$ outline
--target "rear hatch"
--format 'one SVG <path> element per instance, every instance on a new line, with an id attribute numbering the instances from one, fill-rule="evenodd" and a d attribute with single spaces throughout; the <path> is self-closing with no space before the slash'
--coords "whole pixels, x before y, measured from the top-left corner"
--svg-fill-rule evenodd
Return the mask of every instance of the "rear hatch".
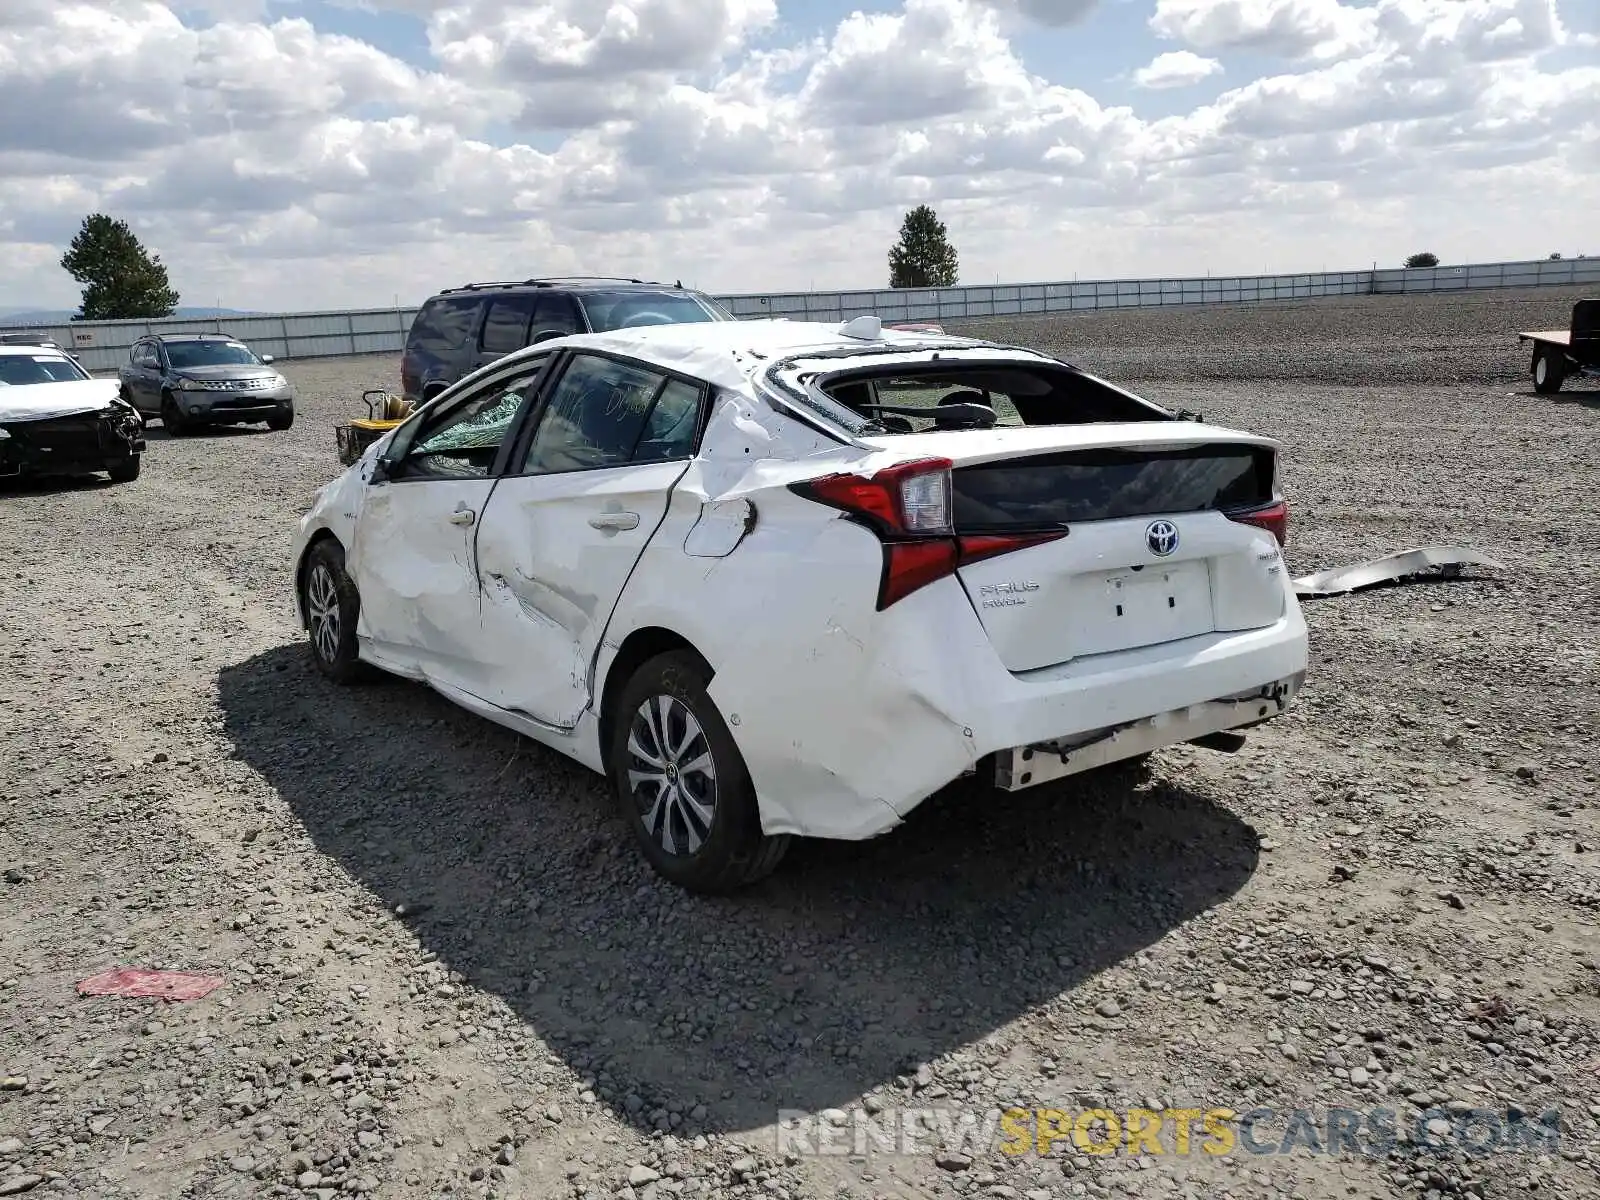
<path id="1" fill-rule="evenodd" d="M 1257 519 L 1276 502 L 1276 444 L 1267 439 L 1203 425 L 1141 422 L 1087 427 L 956 431 L 916 435 L 917 451 L 952 460 L 952 524 L 965 543 L 1001 548 L 1018 535 L 1055 533 L 1058 537 L 962 564 L 956 572 L 998 654 L 1008 669 L 1020 673 L 1080 658 L 1271 625 L 1284 615 L 1283 564 L 1275 534 L 1238 518 Z M 880 443 L 904 454 L 909 439 L 902 437 Z"/>

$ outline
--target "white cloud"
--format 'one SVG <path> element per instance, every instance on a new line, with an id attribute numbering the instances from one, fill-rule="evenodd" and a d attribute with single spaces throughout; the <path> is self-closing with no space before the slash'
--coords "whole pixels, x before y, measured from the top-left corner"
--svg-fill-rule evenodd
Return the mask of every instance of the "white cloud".
<path id="1" fill-rule="evenodd" d="M 1541 55 L 1573 43 L 1554 0 L 1158 0 L 1150 28 L 1178 46 L 1147 62 L 1108 62 L 1106 72 L 1154 90 L 1225 76 L 1233 86 L 1193 109 L 1113 105 L 1064 72 L 1051 78 L 1041 40 L 1022 58 L 1025 23 L 1072 24 L 1072 39 L 1095 36 L 1093 4 L 1013 0 L 898 0 L 889 11 L 852 14 L 814 40 L 783 41 L 799 1 L 673 0 L 449 0 L 345 0 L 351 6 L 411 13 L 427 29 L 429 53 L 416 64 L 318 27 L 317 5 L 266 23 L 247 0 L 217 0 L 207 28 L 186 27 L 174 7 L 148 0 L 4 0 L 0 23 L 0 304 L 72 303 L 76 287 L 55 263 L 84 213 L 125 215 L 171 268 L 180 293 L 245 307 L 303 308 L 420 298 L 440 286 L 508 269 L 644 274 L 734 290 L 875 285 L 904 208 L 927 200 L 951 226 L 968 280 L 1320 267 L 1400 258 L 1420 239 L 1450 258 L 1514 257 L 1578 243 L 1591 222 L 1572 200 L 1600 175 L 1600 67 L 1551 68 Z M 1250 79 L 1231 56 L 1242 51 L 1281 56 L 1275 73 Z"/>
<path id="2" fill-rule="evenodd" d="M 1100 0 L 979 0 L 983 5 L 1008 16 L 1016 16 L 1041 25 L 1062 27 L 1077 24 L 1087 18 L 1096 7 Z"/>
<path id="3" fill-rule="evenodd" d="M 1217 52 L 1245 50 L 1292 57 L 1332 58 L 1363 47 L 1372 41 L 1374 10 L 1354 7 L 1339 0 L 1157 0 L 1156 9 L 1148 24 L 1161 37 L 1183 41 L 1201 51 Z"/>
<path id="4" fill-rule="evenodd" d="M 1175 51 L 1158 54 L 1151 62 L 1134 73 L 1133 80 L 1137 86 L 1149 89 L 1165 89 L 1192 85 L 1224 70 L 1220 60 L 1200 56 L 1190 51 Z"/>

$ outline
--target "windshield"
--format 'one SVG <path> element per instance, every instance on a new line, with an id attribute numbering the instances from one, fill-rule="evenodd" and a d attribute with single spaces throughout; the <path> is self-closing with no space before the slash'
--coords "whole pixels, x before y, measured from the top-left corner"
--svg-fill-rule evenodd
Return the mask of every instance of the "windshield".
<path id="1" fill-rule="evenodd" d="M 732 320 L 731 316 L 716 308 L 708 301 L 686 293 L 625 292 L 583 292 L 576 294 L 594 331 L 607 332 L 618 329 L 651 325 Z"/>
<path id="2" fill-rule="evenodd" d="M 261 366 L 255 355 L 242 342 L 216 341 L 166 342 L 166 351 L 172 367 L 179 370 L 200 367 L 236 365 Z"/>
<path id="3" fill-rule="evenodd" d="M 80 381 L 91 377 L 65 355 L 41 353 L 29 355 L 0 355 L 0 386 L 19 386 L 57 382 Z"/>

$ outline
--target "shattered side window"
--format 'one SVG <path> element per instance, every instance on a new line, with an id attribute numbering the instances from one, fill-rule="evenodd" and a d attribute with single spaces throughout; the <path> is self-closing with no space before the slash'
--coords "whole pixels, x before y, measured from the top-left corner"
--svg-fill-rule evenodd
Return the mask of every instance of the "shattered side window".
<path id="1" fill-rule="evenodd" d="M 431 428 L 425 429 L 405 457 L 403 477 L 431 476 L 444 478 L 485 477 L 491 472 L 501 446 L 522 407 L 529 402 L 542 369 L 542 361 L 470 399 Z"/>

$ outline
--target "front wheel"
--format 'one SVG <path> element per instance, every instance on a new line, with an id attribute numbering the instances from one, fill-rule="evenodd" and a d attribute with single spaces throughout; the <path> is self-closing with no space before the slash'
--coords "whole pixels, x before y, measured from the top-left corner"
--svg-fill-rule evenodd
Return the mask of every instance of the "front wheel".
<path id="1" fill-rule="evenodd" d="M 1533 381 L 1536 392 L 1543 394 L 1555 393 L 1561 389 L 1565 375 L 1565 363 L 1560 353 L 1547 347 L 1540 347 L 1535 351 L 1532 367 Z"/>
<path id="2" fill-rule="evenodd" d="M 291 428 L 294 420 L 294 410 L 290 408 L 281 412 L 275 413 L 266 420 L 268 430 L 277 431 L 283 431 Z"/>
<path id="3" fill-rule="evenodd" d="M 163 425 L 169 436 L 175 438 L 183 436 L 189 431 L 189 425 L 182 415 L 176 400 L 170 393 L 165 393 L 162 398 L 160 413 Z"/>
<path id="4" fill-rule="evenodd" d="M 755 883 L 775 870 L 788 848 L 790 837 L 762 834 L 754 789 L 744 760 L 707 690 L 711 675 L 695 654 L 679 651 L 658 656 L 641 666 L 624 687 L 614 710 L 606 764 L 620 803 L 647 860 L 660 875 L 688 891 L 712 894 L 725 893 Z"/>
<path id="5" fill-rule="evenodd" d="M 343 549 L 335 541 L 328 539 L 317 544 L 308 556 L 301 581 L 301 601 L 306 620 L 313 660 L 321 673 L 336 683 L 349 684 L 360 682 L 372 676 L 369 667 L 359 659 L 357 633 L 360 608 L 359 595 L 353 581 L 345 570 Z"/>
<path id="6" fill-rule="evenodd" d="M 125 459 L 118 460 L 109 464 L 106 469 L 109 476 L 112 481 L 119 484 L 132 482 L 139 477 L 141 469 L 141 455 L 135 454 Z"/>

